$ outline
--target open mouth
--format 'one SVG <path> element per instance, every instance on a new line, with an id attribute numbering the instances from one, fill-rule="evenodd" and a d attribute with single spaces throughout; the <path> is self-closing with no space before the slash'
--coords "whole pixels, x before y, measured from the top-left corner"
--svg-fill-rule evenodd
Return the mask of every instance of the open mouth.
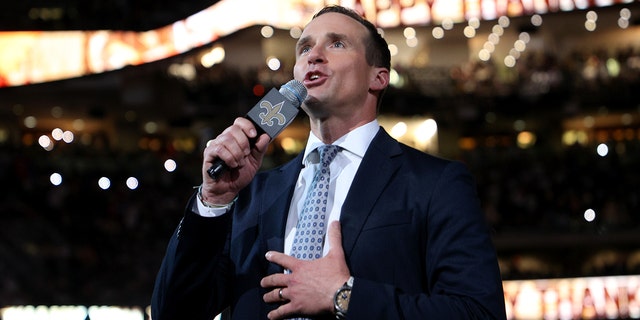
<path id="1" fill-rule="evenodd" d="M 322 80 L 323 78 L 327 78 L 326 77 L 323 73 L 315 71 L 316 72 L 312 71 L 313 72 L 308 72 L 306 76 L 306 80 L 305 84 L 319 84 Z"/>

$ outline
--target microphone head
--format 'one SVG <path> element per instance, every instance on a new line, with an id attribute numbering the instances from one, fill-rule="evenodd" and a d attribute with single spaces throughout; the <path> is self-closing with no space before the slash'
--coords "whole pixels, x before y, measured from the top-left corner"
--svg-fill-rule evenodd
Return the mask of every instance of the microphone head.
<path id="1" fill-rule="evenodd" d="M 291 80 L 280 87 L 279 92 L 297 108 L 299 108 L 306 98 L 307 94 L 307 90 L 305 86 L 299 81 L 295 80 Z"/>

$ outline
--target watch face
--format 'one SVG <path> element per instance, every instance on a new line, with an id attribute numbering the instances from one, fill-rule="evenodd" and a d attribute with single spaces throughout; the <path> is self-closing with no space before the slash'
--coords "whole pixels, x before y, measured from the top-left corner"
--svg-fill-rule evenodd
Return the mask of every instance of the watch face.
<path id="1" fill-rule="evenodd" d="M 350 289 L 341 289 L 336 296 L 336 305 L 341 312 L 346 312 L 348 308 L 351 291 Z"/>

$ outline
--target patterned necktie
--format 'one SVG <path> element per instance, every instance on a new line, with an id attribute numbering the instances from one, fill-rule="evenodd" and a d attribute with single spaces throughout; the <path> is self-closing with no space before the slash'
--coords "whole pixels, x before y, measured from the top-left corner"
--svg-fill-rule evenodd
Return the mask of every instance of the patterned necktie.
<path id="1" fill-rule="evenodd" d="M 304 260 L 311 260 L 321 258 L 326 226 L 326 210 L 330 180 L 330 164 L 341 148 L 334 145 L 323 145 L 317 149 L 320 155 L 320 163 L 315 173 L 305 200 L 302 212 L 299 218 L 291 252 L 292 257 Z"/>

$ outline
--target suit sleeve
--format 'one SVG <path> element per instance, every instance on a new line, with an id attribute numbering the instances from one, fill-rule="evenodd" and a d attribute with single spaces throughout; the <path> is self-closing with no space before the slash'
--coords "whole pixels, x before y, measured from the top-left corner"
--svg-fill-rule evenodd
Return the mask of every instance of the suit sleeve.
<path id="1" fill-rule="evenodd" d="M 171 238 L 163 261 L 157 276 L 151 302 L 152 316 L 154 320 L 192 319 L 211 320 L 229 304 L 229 296 L 231 282 L 233 278 L 232 264 L 228 256 L 228 245 L 232 214 L 226 214 L 220 217 L 202 217 L 191 211 L 195 197 L 191 197 L 184 216 Z"/>
<path id="2" fill-rule="evenodd" d="M 356 273 L 348 314 L 348 319 L 505 319 L 504 298 L 496 254 L 477 198 L 475 183 L 465 166 L 460 163 L 452 162 L 445 166 L 442 172 L 434 182 L 433 191 L 424 196 L 426 216 L 424 254 L 422 258 L 424 265 L 422 279 L 417 281 L 424 281 L 423 290 L 419 293 L 408 293 L 391 284 L 359 278 Z"/>

